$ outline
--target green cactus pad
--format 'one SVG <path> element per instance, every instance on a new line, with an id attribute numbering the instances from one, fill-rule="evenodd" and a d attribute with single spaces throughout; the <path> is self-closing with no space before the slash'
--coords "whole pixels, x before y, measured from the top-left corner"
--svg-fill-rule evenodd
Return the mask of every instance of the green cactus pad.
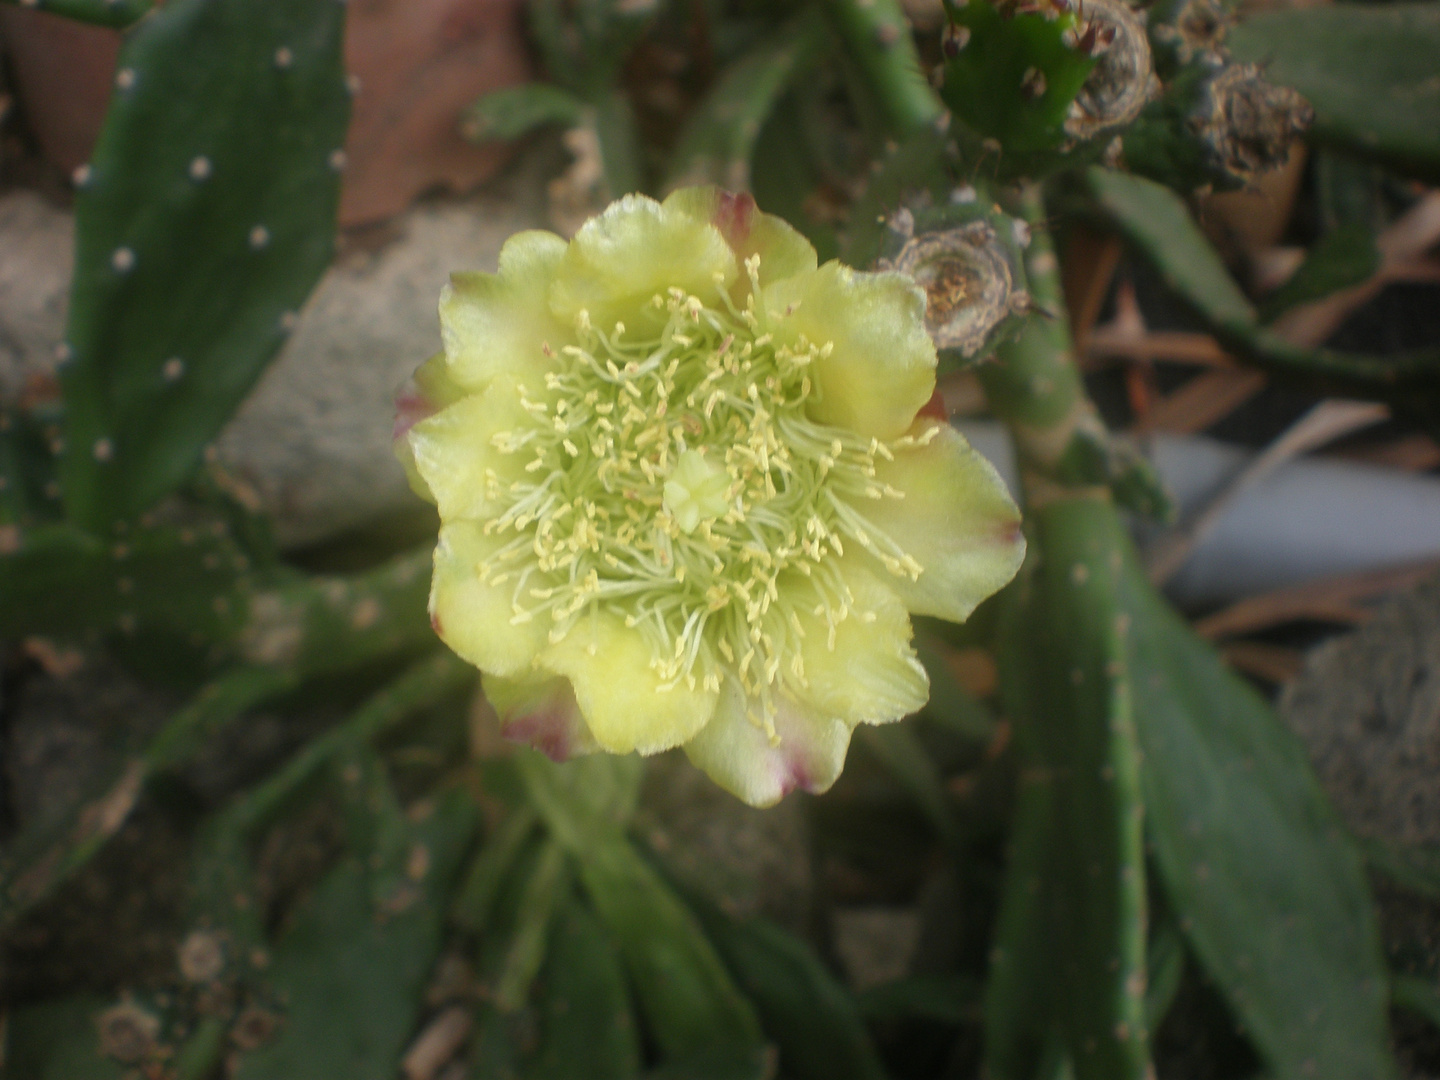
<path id="1" fill-rule="evenodd" d="M 218 521 L 182 526 L 136 526 L 108 543 L 66 524 L 14 530 L 14 549 L 0 559 L 0 635 L 12 638 L 38 633 L 76 640 L 92 634 L 132 636 L 155 633 L 173 635 L 197 650 L 236 636 L 243 617 L 248 561 Z"/>
<path id="2" fill-rule="evenodd" d="M 581 123 L 586 104 L 571 93 L 551 84 L 537 82 L 501 88 L 487 94 L 466 109 L 460 131 L 467 138 L 478 143 L 493 139 L 516 139 L 544 126 L 555 124 L 572 128 Z"/>
<path id="3" fill-rule="evenodd" d="M 611 92 L 632 49 L 664 7 L 664 0 L 618 4 L 613 0 L 532 0 L 527 4 L 530 29 L 548 74 L 554 82 L 591 102 L 597 102 Z"/>
<path id="4" fill-rule="evenodd" d="M 817 958 L 808 946 L 782 928 L 761 917 L 734 919 L 724 913 L 713 901 L 697 892 L 687 897 L 708 935 L 746 995 L 753 1001 L 768 1034 L 779 1052 L 779 1074 L 799 1080 L 885 1080 L 887 1074 L 862 1019 L 854 997 Z"/>
<path id="5" fill-rule="evenodd" d="M 99 997 L 83 996 L 50 1001 L 17 1009 L 9 1017 L 5 1060 L 6 1074 L 36 1080 L 124 1080 L 128 1070 L 121 1063 L 100 1054 L 95 1023 L 96 1016 L 114 1002 Z"/>
<path id="6" fill-rule="evenodd" d="M 1021 753 L 1022 813 L 1005 889 L 994 981 L 987 999 L 990 1074 L 1000 1080 L 1027 1076 L 1048 1037 L 1058 1037 L 1067 1051 L 1077 1080 L 1143 1080 L 1152 1074 L 1145 1009 L 1146 884 L 1140 770 L 1126 642 L 1130 629 L 1115 596 L 1124 540 L 1117 518 L 1106 500 L 1076 498 L 1053 503 L 1032 512 L 1033 546 L 1002 641 L 1002 691 Z M 1038 996 L 1050 1022 L 1013 1011 L 1034 1008 Z"/>
<path id="7" fill-rule="evenodd" d="M 618 949 L 594 913 L 578 899 L 571 898 L 555 923 L 541 993 L 542 1034 L 533 1073 L 537 1080 L 633 1080 L 640 1072 L 641 1047 Z"/>
<path id="8" fill-rule="evenodd" d="M 401 860 L 416 860 L 415 851 L 423 851 L 423 873 L 413 873 L 420 861 L 410 861 L 410 873 L 385 861 L 376 869 L 371 851 L 360 849 L 345 856 L 325 877 L 272 950 L 271 960 L 260 976 L 286 1009 L 274 1040 L 240 1057 L 234 1075 L 240 1080 L 386 1080 L 398 1074 L 400 1059 L 421 1010 L 423 990 L 441 941 L 443 901 L 476 823 L 477 809 L 469 795 L 452 790 L 439 800 L 432 813 L 418 824 L 399 818 Z M 396 878 L 397 884 L 376 900 L 375 879 Z"/>
<path id="9" fill-rule="evenodd" d="M 137 21 L 152 9 L 154 0 L 0 0 L 2 2 L 27 7 L 83 22 L 109 27 L 124 28 Z"/>
<path id="10" fill-rule="evenodd" d="M 1300 91 L 1315 108 L 1314 140 L 1433 182 L 1440 179 L 1440 85 L 1435 78 L 1437 53 L 1440 49 L 1440 3 L 1428 2 L 1382 5 L 1344 3 L 1313 10 L 1261 11 L 1230 32 L 1228 44 L 1237 59 L 1264 65 L 1267 78 Z"/>
<path id="11" fill-rule="evenodd" d="M 1396 1075 L 1386 1021 L 1387 981 L 1375 913 L 1358 853 L 1330 808 L 1299 743 L 1263 699 L 1162 601 L 1126 543 L 1117 599 L 1131 619 L 1127 659 L 1132 670 L 1149 840 L 1167 898 L 1190 945 L 1275 1077 L 1386 1080 Z"/>
<path id="12" fill-rule="evenodd" d="M 617 817 L 628 817 L 638 776 L 635 759 L 601 755 L 556 766 L 531 750 L 516 754 L 515 761 L 532 804 L 576 862 L 579 879 L 601 921 L 618 946 L 647 1025 L 664 1058 L 682 1060 L 717 1049 L 728 1059 L 743 1058 L 763 1045 L 760 1025 L 749 1003 L 740 993 L 692 914 L 619 828 Z"/>
<path id="13" fill-rule="evenodd" d="M 865 75 L 866 89 L 872 97 L 869 103 L 876 109 L 880 123 L 891 136 L 898 139 L 908 138 L 926 129 L 935 129 L 944 118 L 944 109 L 926 79 L 905 10 L 899 0 L 834 0 L 819 6 L 829 18 L 851 61 Z"/>
<path id="14" fill-rule="evenodd" d="M 92 160 L 79 173 L 75 272 L 62 380 L 68 413 L 62 474 L 66 510 L 73 522 L 94 529 L 136 515 L 184 480 L 282 342 L 315 281 L 330 261 L 349 102 L 341 57 L 344 6 L 332 0 L 175 0 L 136 27 L 120 51 L 114 96 Z"/>
<path id="15" fill-rule="evenodd" d="M 822 26 L 808 12 L 773 36 L 764 39 L 730 66 L 690 119 L 671 158 L 667 189 L 701 183 L 713 183 L 737 191 L 748 190 L 754 146 L 764 123 L 787 87 L 814 63 L 823 45 Z"/>
<path id="16" fill-rule="evenodd" d="M 1058 150 L 1067 140 L 1064 124 L 1067 112 L 1095 65 L 1095 59 L 1070 43 L 1082 32 L 1081 21 L 1069 5 L 1051 0 L 1026 6 L 1014 0 L 971 0 L 963 4 L 946 0 L 949 23 L 941 43 L 946 57 L 941 95 L 954 114 L 977 134 L 997 141 L 1003 154 L 1023 154 Z"/>

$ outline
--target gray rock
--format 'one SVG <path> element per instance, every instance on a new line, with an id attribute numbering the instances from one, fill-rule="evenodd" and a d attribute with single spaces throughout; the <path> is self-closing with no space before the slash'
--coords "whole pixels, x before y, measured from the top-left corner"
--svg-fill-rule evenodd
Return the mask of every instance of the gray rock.
<path id="1" fill-rule="evenodd" d="M 143 684 L 98 652 L 81 661 L 78 653 L 72 653 L 71 669 L 57 675 L 38 670 L 19 682 L 7 704 L 7 725 L 0 754 L 11 812 L 22 825 L 46 819 L 93 796 L 118 768 L 126 755 L 135 753 L 159 728 L 178 703 L 175 695 Z"/>
<path id="2" fill-rule="evenodd" d="M 921 922 L 918 910 L 912 907 L 867 906 L 837 909 L 833 915 L 835 946 L 853 989 L 861 991 L 901 978 L 908 974 L 921 934 Z"/>
<path id="3" fill-rule="evenodd" d="M 711 896 L 733 917 L 763 915 L 800 935 L 806 932 L 813 890 L 808 829 L 802 796 L 793 795 L 765 811 L 749 807 L 714 784 L 677 750 L 648 759 L 635 825 L 672 872 L 688 885 Z"/>
<path id="4" fill-rule="evenodd" d="M 276 521 L 277 535 L 283 545 L 307 543 L 415 503 L 390 447 L 394 393 L 417 366 L 440 348 L 437 301 L 450 272 L 459 269 L 494 270 L 501 244 L 511 234 L 539 220 L 508 200 L 493 198 L 417 207 L 400 220 L 404 235 L 375 253 L 342 259 L 326 276 L 308 304 L 294 336 L 218 440 L 219 459 L 256 490 Z"/>
<path id="5" fill-rule="evenodd" d="M 73 254 L 73 216 L 51 205 L 34 192 L 19 190 L 0 196 L 0 394 L 6 399 L 18 398 L 29 375 L 53 372 L 56 362 L 55 350 L 62 339 Z"/>
<path id="6" fill-rule="evenodd" d="M 1433 579 L 1388 601 L 1362 629 L 1326 642 L 1309 654 L 1303 673 L 1286 688 L 1279 705 L 1283 717 L 1305 743 L 1322 784 L 1352 833 L 1407 861 L 1407 853 L 1433 866 L 1440 839 L 1440 618 L 1440 579 Z M 1372 875 L 1386 960 L 1394 972 L 1435 982 L 1440 978 L 1440 902 L 1430 890 L 1416 890 L 1379 872 Z M 1411 1080 L 1435 1080 L 1434 1063 L 1440 1059 L 1440 1037 L 1431 1024 L 1401 1009 L 1393 1010 L 1395 1046 L 1402 1074 Z"/>
<path id="7" fill-rule="evenodd" d="M 1406 846 L 1440 844 L 1440 649 L 1440 582 L 1438 578 L 1391 600 L 1360 631 L 1327 641 L 1308 656 L 1304 672 L 1286 689 L 1280 704 L 1282 715 L 1305 742 L 1323 785 L 1351 830 L 1359 836 Z"/>

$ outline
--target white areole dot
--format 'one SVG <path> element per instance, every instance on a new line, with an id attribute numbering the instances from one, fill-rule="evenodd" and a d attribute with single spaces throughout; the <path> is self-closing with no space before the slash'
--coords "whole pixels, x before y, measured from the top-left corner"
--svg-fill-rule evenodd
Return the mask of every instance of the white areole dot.
<path id="1" fill-rule="evenodd" d="M 178 380 L 184 373 L 184 361 L 178 357 L 173 357 L 165 361 L 162 370 L 162 374 L 165 379 L 172 382 Z"/>
<path id="2" fill-rule="evenodd" d="M 107 438 L 101 438 L 94 443 L 93 450 L 93 454 L 96 460 L 100 462 L 108 462 L 113 457 L 114 451 L 114 447 L 112 441 Z"/>
<path id="3" fill-rule="evenodd" d="M 82 164 L 74 169 L 71 176 L 73 185 L 77 188 L 82 188 L 87 185 L 93 174 L 92 167 L 88 164 Z"/>
<path id="4" fill-rule="evenodd" d="M 189 165 L 189 175 L 195 180 L 200 181 L 208 178 L 212 170 L 211 160 L 203 154 L 194 158 Z"/>
<path id="5" fill-rule="evenodd" d="M 136 79 L 136 75 L 133 69 L 129 68 L 122 68 L 117 73 L 115 79 L 115 83 L 118 88 L 122 90 L 129 90 L 134 86 Z"/>
<path id="6" fill-rule="evenodd" d="M 267 246 L 270 240 L 270 234 L 267 228 L 262 225 L 256 225 L 250 231 L 248 237 L 249 244 L 252 249 L 259 250 Z"/>
<path id="7" fill-rule="evenodd" d="M 129 247 L 119 247 L 113 253 L 111 259 L 112 267 L 117 271 L 122 273 L 127 272 L 135 266 L 135 254 Z"/>
<path id="8" fill-rule="evenodd" d="M 292 65 L 294 58 L 293 52 L 287 46 L 281 46 L 276 51 L 274 55 L 274 62 L 277 68 L 286 69 Z"/>

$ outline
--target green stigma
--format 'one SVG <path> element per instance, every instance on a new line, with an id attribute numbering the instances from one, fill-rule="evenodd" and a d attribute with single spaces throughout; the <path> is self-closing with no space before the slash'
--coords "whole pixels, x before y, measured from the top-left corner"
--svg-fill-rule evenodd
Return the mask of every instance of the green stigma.
<path id="1" fill-rule="evenodd" d="M 728 508 L 727 496 L 731 483 L 731 476 L 723 467 L 709 463 L 701 451 L 685 450 L 681 454 L 663 488 L 663 506 L 686 535 L 693 533 L 702 519 L 710 521 L 724 514 Z"/>

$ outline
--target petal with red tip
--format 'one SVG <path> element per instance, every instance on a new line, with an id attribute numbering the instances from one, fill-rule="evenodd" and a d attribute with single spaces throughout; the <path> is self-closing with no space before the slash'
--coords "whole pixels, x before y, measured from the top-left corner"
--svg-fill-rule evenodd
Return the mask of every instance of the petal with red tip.
<path id="1" fill-rule="evenodd" d="M 750 717 L 760 706 L 756 701 L 747 702 L 742 689 L 731 679 L 725 686 L 711 721 L 683 747 L 689 759 L 723 788 L 754 807 L 770 806 L 795 789 L 818 793 L 827 790 L 841 773 L 851 735 L 851 726 L 785 694 L 777 695 L 771 719 L 777 739 L 772 741 L 763 726 Z"/>
<path id="2" fill-rule="evenodd" d="M 485 693 L 500 718 L 502 736 L 511 741 L 526 743 L 557 763 L 599 751 L 601 747 L 592 734 L 579 708 L 570 682 L 562 677 L 535 679 L 515 679 L 486 674 L 482 680 Z"/>
<path id="3" fill-rule="evenodd" d="M 712 224 L 729 245 L 740 265 L 751 255 L 760 255 L 759 278 L 762 288 L 769 282 L 816 270 L 818 263 L 815 249 L 801 233 L 781 218 L 759 211 L 750 193 L 734 193 L 713 186 L 679 188 L 665 199 L 663 205 L 667 209 L 680 210 L 697 221 Z"/>

